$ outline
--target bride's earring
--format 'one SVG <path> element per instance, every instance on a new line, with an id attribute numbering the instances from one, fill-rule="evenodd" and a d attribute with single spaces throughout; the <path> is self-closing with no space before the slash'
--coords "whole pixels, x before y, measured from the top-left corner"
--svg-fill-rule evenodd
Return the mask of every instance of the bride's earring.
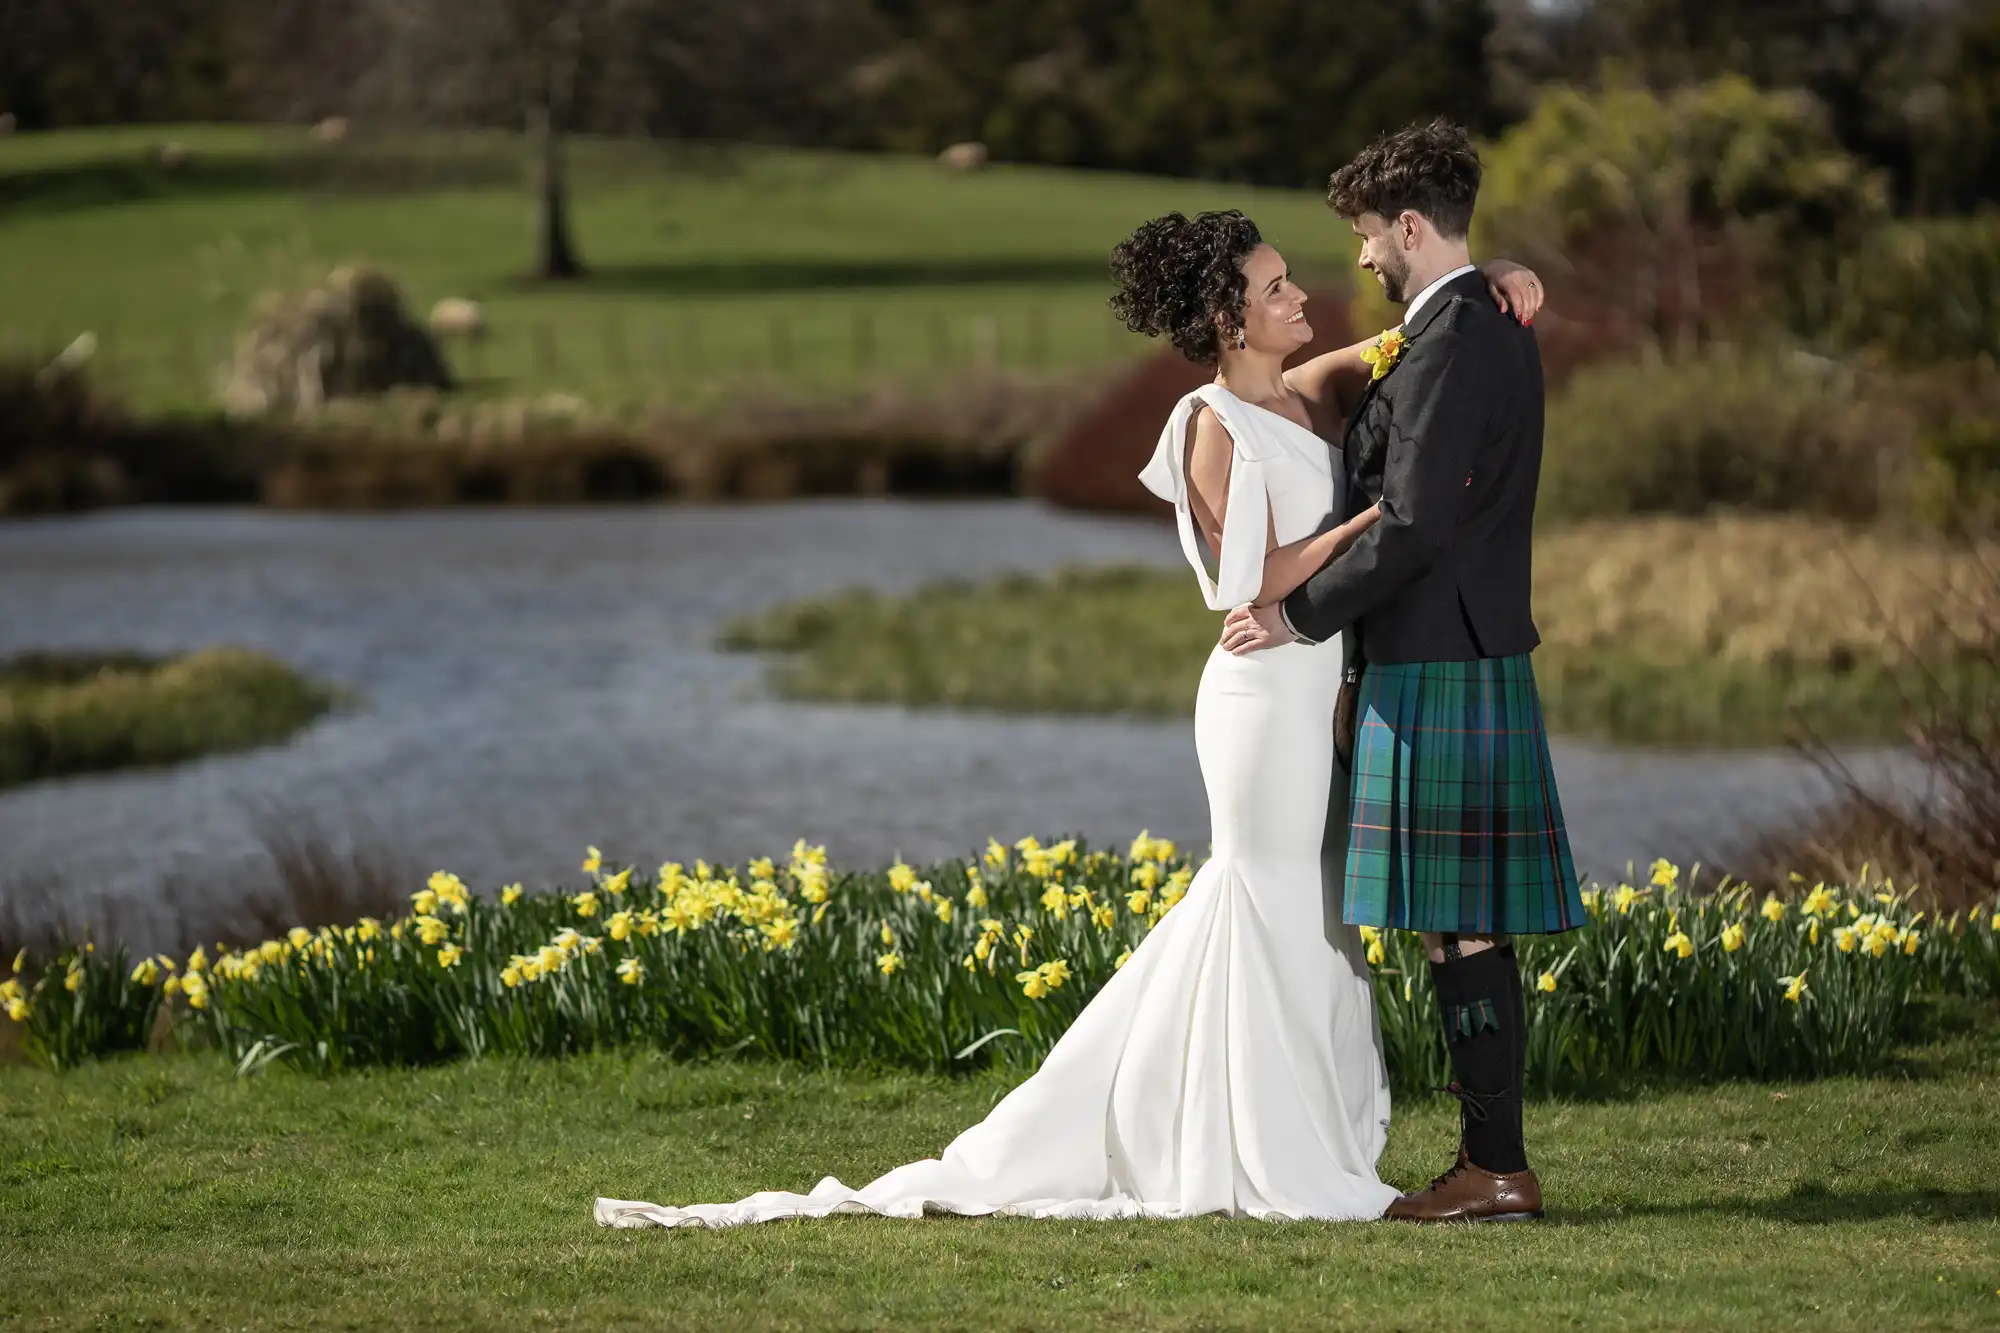
<path id="1" fill-rule="evenodd" d="M 1238 350 L 1243 350 L 1247 349 L 1247 335 L 1245 330 L 1240 328 L 1233 331 L 1235 343 Z"/>

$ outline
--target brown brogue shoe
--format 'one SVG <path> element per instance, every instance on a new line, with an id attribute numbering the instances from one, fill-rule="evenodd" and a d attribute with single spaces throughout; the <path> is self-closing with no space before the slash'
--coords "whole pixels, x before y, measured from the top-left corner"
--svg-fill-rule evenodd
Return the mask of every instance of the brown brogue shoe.
<path id="1" fill-rule="evenodd" d="M 1506 1174 L 1490 1172 L 1470 1162 L 1461 1154 L 1459 1162 L 1425 1189 L 1401 1196 L 1385 1213 L 1387 1219 L 1426 1223 L 1514 1222 L 1541 1219 L 1543 1211 L 1539 1181 L 1532 1169 Z"/>

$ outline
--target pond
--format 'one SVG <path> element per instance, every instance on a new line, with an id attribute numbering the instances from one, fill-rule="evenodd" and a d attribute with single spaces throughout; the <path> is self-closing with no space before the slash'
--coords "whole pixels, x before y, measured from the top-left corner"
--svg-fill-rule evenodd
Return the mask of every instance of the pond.
<path id="1" fill-rule="evenodd" d="M 0 656 L 30 648 L 175 650 L 225 641 L 261 649 L 359 693 L 363 700 L 280 747 L 151 771 L 62 780 L 0 793 L 0 904 L 58 903 L 83 920 L 111 913 L 137 937 L 166 931 L 173 914 L 213 915 L 271 873 L 259 821 L 275 820 L 349 848 L 364 843 L 418 873 L 443 866 L 480 885 L 573 877 L 585 843 L 650 866 L 664 859 L 738 861 L 807 839 L 826 843 L 837 864 L 860 866 L 971 853 L 988 837 L 1074 832 L 1121 845 L 1142 828 L 1205 849 L 1208 825 L 1189 721 L 994 717 L 780 703 L 762 692 L 760 661 L 713 650 L 714 633 L 733 614 L 856 584 L 894 592 L 937 579 L 1121 562 L 1174 566 L 1181 560 L 1170 528 L 1142 520 L 1074 515 L 1023 502 L 932 503 L 842 500 L 781 505 L 312 515 L 245 510 L 132 510 L 0 526 Z M 1555 757 L 1580 868 L 1602 877 L 1659 854 L 1688 858 L 1795 815 L 1828 791 L 1813 766 L 1788 753 L 1653 753 L 1560 740 Z M 1907 766 L 1883 754 L 1857 757 L 1864 770 L 1894 776 Z"/>

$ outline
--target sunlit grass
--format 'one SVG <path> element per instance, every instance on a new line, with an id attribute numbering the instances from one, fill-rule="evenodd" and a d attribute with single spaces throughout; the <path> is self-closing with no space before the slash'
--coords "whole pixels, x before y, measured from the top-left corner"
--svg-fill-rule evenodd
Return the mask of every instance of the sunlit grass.
<path id="1" fill-rule="evenodd" d="M 323 1079 L 279 1069 L 241 1080 L 216 1058 L 129 1058 L 62 1076 L 0 1069 L 0 1321 L 15 1327 L 562 1329 L 581 1328 L 1478 1328 L 1775 1329 L 1991 1328 L 2000 1302 L 2000 1192 L 1986 1162 L 1999 1066 L 1991 1029 L 1915 1060 L 1914 1077 L 1652 1093 L 1639 1100 L 1531 1105 L 1528 1138 L 1551 1208 L 1543 1225 L 1434 1231 L 1375 1225 L 840 1219 L 711 1233 L 600 1231 L 589 1218 L 598 1194 L 676 1202 L 735 1199 L 758 1188 L 808 1189 L 825 1173 L 856 1185 L 897 1164 L 933 1154 L 986 1111 L 1012 1079 L 830 1074 L 770 1064 L 682 1064 L 644 1053 L 525 1063 L 498 1061 Z M 1429 1099 L 1398 1102 L 1382 1171 L 1402 1187 L 1417 1186 L 1447 1164 L 1456 1110 Z"/>
<path id="2" fill-rule="evenodd" d="M 210 753 L 242 749 L 286 739 L 333 707 L 337 693 L 263 654 L 219 647 L 164 660 L 128 654 L 28 655 L 0 661 L 0 787 L 58 776 L 177 762 Z"/>
<path id="3" fill-rule="evenodd" d="M 751 384 L 834 391 L 882 379 L 921 383 L 983 367 L 1043 375 L 1118 362 L 1149 346 L 1117 324 L 1106 307 L 1109 250 L 1140 221 L 1171 208 L 1248 207 L 1300 270 L 1346 271 L 1352 244 L 1316 194 L 1012 165 L 955 177 L 926 158 L 585 140 L 574 145 L 574 227 L 590 276 L 577 284 L 531 284 L 525 147 L 510 135 L 400 136 L 318 146 L 302 130 L 169 126 L 0 138 L 0 342 L 54 349 L 87 329 L 100 337 L 99 370 L 141 409 L 210 406 L 210 371 L 259 292 L 321 279 L 334 263 L 368 259 L 396 275 L 419 313 L 445 295 L 485 302 L 493 337 L 450 352 L 472 395 L 573 394 L 598 407 L 738 397 Z M 171 139 L 188 147 L 190 164 L 171 173 L 155 166 L 156 146 Z"/>
<path id="4" fill-rule="evenodd" d="M 1905 692 L 1915 687 L 1911 652 L 1953 690 L 1994 689 L 1992 656 L 1965 651 L 1979 641 L 1983 571 L 2000 557 L 1803 518 L 1643 519 L 1558 529 L 1537 539 L 1534 608 L 1543 641 L 1534 663 L 1552 730 L 1631 742 L 1765 744 L 1802 733 L 1843 741 L 1899 739 L 1906 725 Z M 931 586 L 903 598 L 858 591 L 795 604 L 733 623 L 720 640 L 728 648 L 787 654 L 771 666 L 773 685 L 786 697 L 1032 712 L 1115 712 L 1189 716 L 1203 665 L 1215 645 L 1221 617 L 1204 609 L 1190 573 L 1123 568 Z"/>

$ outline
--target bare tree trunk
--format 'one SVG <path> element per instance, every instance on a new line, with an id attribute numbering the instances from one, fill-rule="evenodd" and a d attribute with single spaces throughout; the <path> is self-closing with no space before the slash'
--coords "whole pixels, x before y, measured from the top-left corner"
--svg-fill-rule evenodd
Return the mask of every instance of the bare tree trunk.
<path id="1" fill-rule="evenodd" d="M 547 104 L 530 111 L 529 132 L 536 155 L 536 192 L 535 215 L 536 275 L 543 280 L 569 280 L 581 276 L 584 270 L 571 238 L 568 217 L 567 184 L 563 161 L 563 137 Z"/>

